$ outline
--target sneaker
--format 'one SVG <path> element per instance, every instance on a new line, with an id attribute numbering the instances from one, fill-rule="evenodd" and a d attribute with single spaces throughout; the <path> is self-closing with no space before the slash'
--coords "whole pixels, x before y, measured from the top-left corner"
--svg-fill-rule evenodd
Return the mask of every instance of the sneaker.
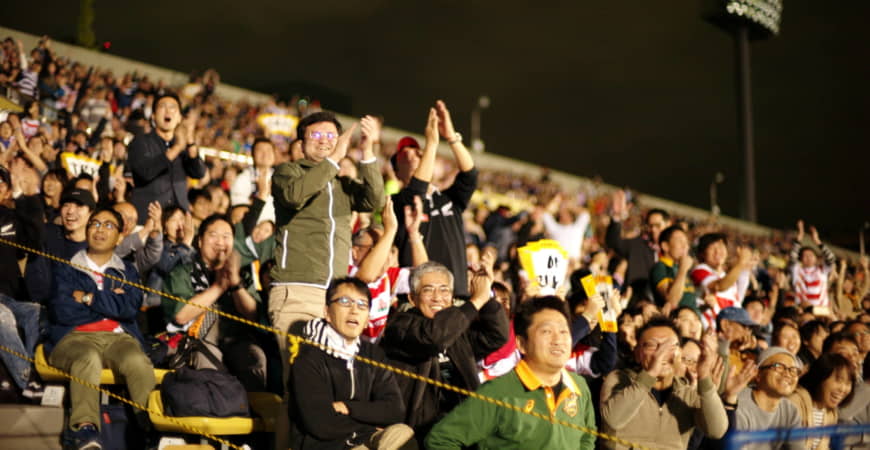
<path id="1" fill-rule="evenodd" d="M 22 392 L 22 396 L 29 399 L 33 400 L 37 402 L 42 398 L 45 389 L 43 385 L 37 381 L 32 380 L 27 383 L 25 388 Z"/>
<path id="2" fill-rule="evenodd" d="M 99 439 L 99 431 L 95 425 L 87 424 L 82 426 L 77 430 L 72 431 L 71 435 L 74 447 L 78 450 L 101 450 L 102 446 Z"/>

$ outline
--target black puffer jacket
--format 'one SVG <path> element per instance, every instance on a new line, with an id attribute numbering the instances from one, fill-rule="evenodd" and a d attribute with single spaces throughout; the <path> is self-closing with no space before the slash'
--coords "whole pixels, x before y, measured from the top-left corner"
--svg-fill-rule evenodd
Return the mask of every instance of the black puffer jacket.
<path id="1" fill-rule="evenodd" d="M 445 351 L 459 373 L 451 383 L 474 392 L 480 384 L 476 362 L 501 347 L 508 340 L 509 324 L 505 312 L 497 301 L 490 300 L 479 311 L 469 302 L 457 307 L 451 307 L 441 311 L 432 319 L 427 318 L 416 308 L 406 312 L 390 314 L 381 343 L 390 363 L 417 374 L 437 380 L 442 381 L 438 355 Z M 433 424 L 450 411 L 440 411 L 441 390 L 430 384 L 399 376 L 398 381 L 404 398 L 407 414 L 405 423 L 413 427 L 418 437 L 423 438 Z"/>

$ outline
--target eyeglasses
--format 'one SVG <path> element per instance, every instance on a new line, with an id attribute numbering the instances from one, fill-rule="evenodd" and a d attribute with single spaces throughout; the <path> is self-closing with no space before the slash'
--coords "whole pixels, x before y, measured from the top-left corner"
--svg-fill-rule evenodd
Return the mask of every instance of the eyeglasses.
<path id="1" fill-rule="evenodd" d="M 773 363 L 768 365 L 759 367 L 759 370 L 772 369 L 776 372 L 780 374 L 788 373 L 794 376 L 798 376 L 800 373 L 800 369 L 797 367 L 789 367 L 782 363 Z"/>
<path id="2" fill-rule="evenodd" d="M 436 294 L 440 297 L 452 296 L 453 288 L 448 286 L 443 285 L 441 286 L 424 286 L 420 291 L 420 297 L 426 297 L 428 298 L 436 296 Z"/>
<path id="3" fill-rule="evenodd" d="M 93 220 L 88 223 L 88 227 L 90 227 L 98 229 L 103 228 L 109 231 L 118 230 L 120 226 L 112 222 L 106 221 L 107 222 L 102 222 L 95 220 Z"/>
<path id="4" fill-rule="evenodd" d="M 328 140 L 333 140 L 337 138 L 339 134 L 332 132 L 327 132 L 313 131 L 309 133 L 309 137 L 314 140 L 319 140 L 325 138 Z"/>
<path id="5" fill-rule="evenodd" d="M 329 301 L 328 304 L 337 303 L 342 307 L 349 308 L 354 304 L 358 310 L 365 311 L 369 310 L 369 304 L 367 299 L 355 299 L 347 296 L 343 296 Z"/>

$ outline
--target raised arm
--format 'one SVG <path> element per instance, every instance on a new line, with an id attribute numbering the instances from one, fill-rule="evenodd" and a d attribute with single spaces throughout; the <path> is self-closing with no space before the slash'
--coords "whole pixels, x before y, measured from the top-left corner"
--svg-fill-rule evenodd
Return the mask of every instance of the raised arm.
<path id="1" fill-rule="evenodd" d="M 423 153 L 419 164 L 413 175 L 414 178 L 428 183 L 432 180 L 439 141 L 438 130 L 439 120 L 437 112 L 434 108 L 430 108 L 425 130 L 426 142 L 424 146 Z"/>
<path id="2" fill-rule="evenodd" d="M 455 131 L 450 113 L 446 105 L 442 100 L 437 100 L 436 107 L 438 116 L 439 128 L 441 135 L 449 144 L 452 151 L 458 167 L 461 172 L 468 172 L 474 168 L 474 162 L 469 152 L 462 142 L 462 137 Z"/>

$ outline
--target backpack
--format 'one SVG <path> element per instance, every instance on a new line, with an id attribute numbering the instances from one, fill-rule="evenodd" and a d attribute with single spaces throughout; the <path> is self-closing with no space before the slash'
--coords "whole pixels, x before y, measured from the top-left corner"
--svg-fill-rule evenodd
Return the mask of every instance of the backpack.
<path id="1" fill-rule="evenodd" d="M 227 372 L 211 369 L 193 369 L 189 367 L 181 367 L 172 372 L 166 374 L 162 382 L 161 389 L 162 399 L 165 413 L 170 416 L 177 417 L 203 416 L 208 417 L 250 417 L 249 405 L 246 390 L 238 379 Z"/>

